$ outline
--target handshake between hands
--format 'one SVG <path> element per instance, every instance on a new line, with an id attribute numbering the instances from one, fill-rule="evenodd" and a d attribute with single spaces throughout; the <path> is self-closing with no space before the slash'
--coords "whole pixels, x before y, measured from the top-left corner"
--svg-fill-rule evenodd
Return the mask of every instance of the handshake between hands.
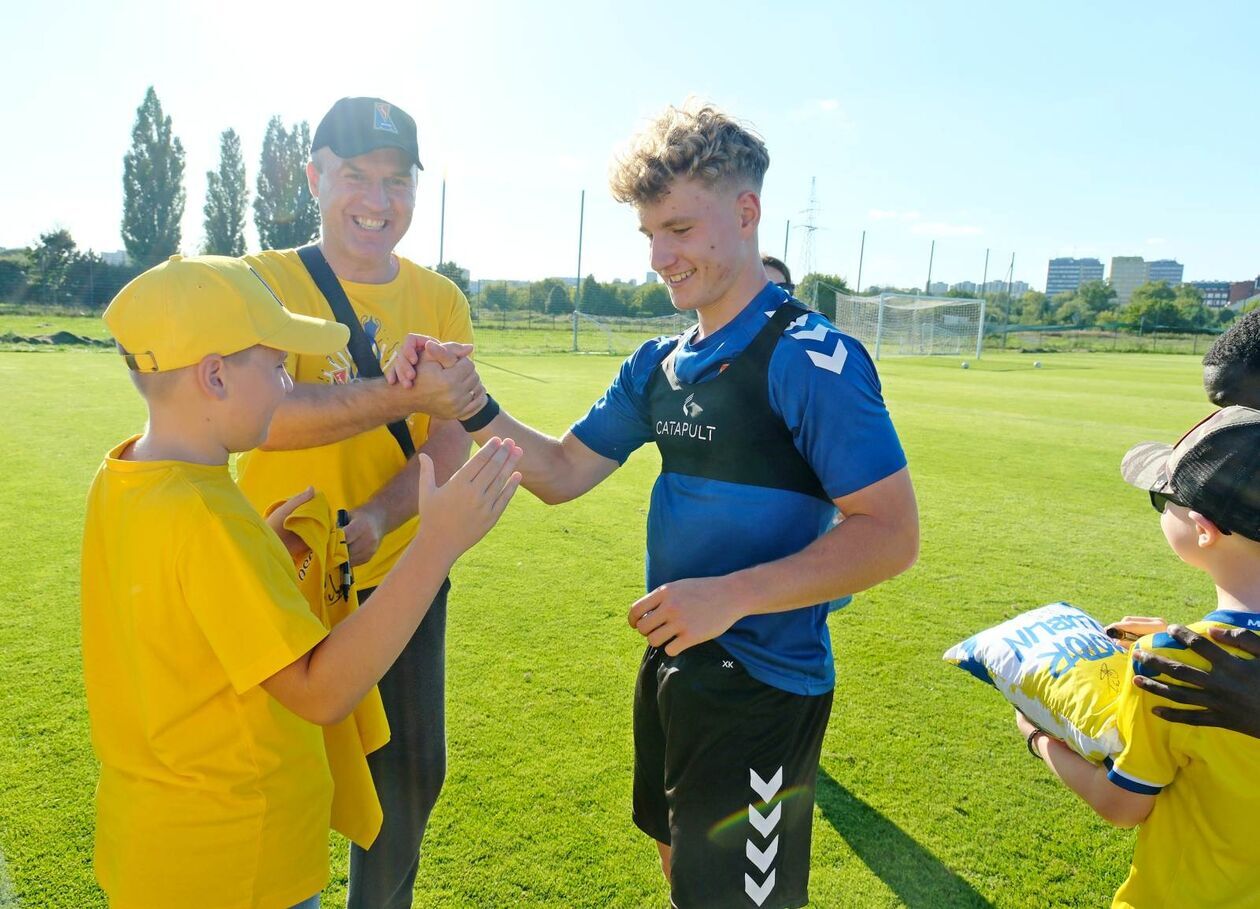
<path id="1" fill-rule="evenodd" d="M 472 417 L 486 404 L 487 394 L 470 357 L 474 346 L 455 342 L 440 342 L 433 338 L 418 334 L 408 334 L 384 371 L 386 382 L 411 394 L 415 410 L 439 419 L 460 420 Z"/>

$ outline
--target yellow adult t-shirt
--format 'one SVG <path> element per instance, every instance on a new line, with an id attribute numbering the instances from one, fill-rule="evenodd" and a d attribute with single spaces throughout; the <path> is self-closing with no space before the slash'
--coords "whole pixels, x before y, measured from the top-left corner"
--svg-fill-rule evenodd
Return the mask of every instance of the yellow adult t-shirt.
<path id="1" fill-rule="evenodd" d="M 286 549 L 239 492 L 226 468 L 171 461 L 140 462 L 119 459 L 134 438 L 109 452 L 89 492 L 82 556 L 82 627 L 85 680 L 93 746 L 102 768 L 97 793 L 95 871 L 114 909 L 284 909 L 320 891 L 328 880 L 328 837 L 332 786 L 321 730 L 282 707 L 259 684 L 312 649 L 327 633 L 298 591 L 296 573 Z"/>
<path id="2" fill-rule="evenodd" d="M 259 511 L 312 485 L 326 494 L 335 507 L 354 509 L 368 500 L 401 470 L 405 464 L 400 446 L 385 426 L 381 426 L 333 444 L 295 451 L 253 451 L 241 456 L 237 464 L 239 483 L 247 498 Z M 399 257 L 399 272 L 393 280 L 382 285 L 340 281 L 383 368 L 397 352 L 400 343 L 407 333 L 425 334 L 443 341 L 472 342 L 472 327 L 467 299 L 448 278 Z M 330 306 L 314 284 L 295 250 L 265 252 L 246 258 L 291 311 L 334 320 Z M 346 349 L 327 357 L 290 355 L 288 367 L 296 382 L 346 384 L 357 380 L 358 370 Z M 415 535 L 418 520 L 413 518 L 385 536 L 373 559 L 356 570 L 356 582 L 362 590 L 380 583 Z M 417 413 L 407 421 L 417 450 L 428 437 L 429 416 Z"/>
<path id="3" fill-rule="evenodd" d="M 1131 682 L 1138 667 L 1131 662 L 1118 703 L 1118 728 L 1126 747 L 1110 767 L 1109 778 L 1124 789 L 1157 796 L 1149 816 L 1140 826 L 1129 875 L 1114 898 L 1113 909 L 1143 909 L 1160 906 L 1212 909 L 1254 907 L 1260 904 L 1260 864 L 1253 852 L 1260 837 L 1260 790 L 1255 779 L 1260 767 L 1260 740 L 1234 731 L 1168 722 L 1150 713 L 1153 705 L 1179 706 L 1135 687 Z M 1163 632 L 1143 639 L 1133 646 L 1202 669 L 1209 668 L 1208 661 Z M 1210 627 L 1240 627 L 1260 630 L 1260 613 L 1217 610 L 1189 628 L 1204 635 Z M 1250 656 L 1234 649 L 1235 655 Z"/>

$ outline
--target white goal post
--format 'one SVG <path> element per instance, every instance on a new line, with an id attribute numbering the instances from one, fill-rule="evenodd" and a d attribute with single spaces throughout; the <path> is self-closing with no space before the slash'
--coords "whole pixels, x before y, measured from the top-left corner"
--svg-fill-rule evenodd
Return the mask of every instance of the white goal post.
<path id="1" fill-rule="evenodd" d="M 883 355 L 904 355 L 911 356 L 972 354 L 979 360 L 982 350 L 985 301 L 981 299 L 938 297 L 898 294 L 881 294 L 877 296 L 855 296 L 836 293 L 835 327 L 863 342 L 877 361 Z"/>

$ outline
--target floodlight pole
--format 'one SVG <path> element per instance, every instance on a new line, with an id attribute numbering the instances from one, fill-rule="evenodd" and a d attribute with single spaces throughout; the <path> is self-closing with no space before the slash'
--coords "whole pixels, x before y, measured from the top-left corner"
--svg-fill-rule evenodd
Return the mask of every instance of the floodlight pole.
<path id="1" fill-rule="evenodd" d="M 440 217 L 439 256 L 438 260 L 439 268 L 444 262 L 444 234 L 445 214 L 446 192 L 446 179 L 444 175 L 442 182 Z"/>
<path id="2" fill-rule="evenodd" d="M 979 298 L 980 300 L 979 328 L 978 332 L 976 352 L 975 356 L 977 360 L 981 358 L 986 316 L 986 305 L 987 301 L 985 293 L 985 284 L 987 281 L 987 272 L 990 250 L 986 248 L 985 262 L 983 275 Z"/>
<path id="3" fill-rule="evenodd" d="M 862 231 L 859 259 L 859 267 L 856 288 L 854 292 L 855 296 L 860 294 L 861 287 L 864 256 L 864 250 L 866 230 Z"/>
<path id="4" fill-rule="evenodd" d="M 581 261 L 584 224 L 584 202 L 585 192 L 583 188 L 580 198 L 579 233 L 577 264 L 577 283 L 575 289 L 573 320 L 573 335 L 572 348 L 573 352 L 578 352 L 578 332 L 580 305 L 581 281 Z"/>
<path id="5" fill-rule="evenodd" d="M 925 284 L 924 291 L 924 295 L 930 295 L 930 289 L 932 269 L 934 258 L 934 253 L 935 241 L 933 240 L 931 244 L 928 273 L 927 280 Z"/>
<path id="6" fill-rule="evenodd" d="M 784 248 L 783 257 L 783 261 L 786 263 L 788 259 L 788 250 L 791 225 L 790 219 L 786 221 L 785 230 Z"/>
<path id="7" fill-rule="evenodd" d="M 1009 326 L 1011 306 L 1011 294 L 1013 278 L 1013 269 L 1015 257 L 1015 253 L 1013 251 L 1008 272 L 1007 289 L 1007 299 L 1003 338 L 1003 350 L 1005 350 L 1007 343 L 1007 337 L 1009 333 Z"/>

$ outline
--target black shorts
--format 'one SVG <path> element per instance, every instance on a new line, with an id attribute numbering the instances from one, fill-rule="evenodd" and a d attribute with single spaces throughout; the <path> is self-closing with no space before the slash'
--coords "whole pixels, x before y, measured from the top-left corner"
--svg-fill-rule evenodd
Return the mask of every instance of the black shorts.
<path id="1" fill-rule="evenodd" d="M 789 909 L 806 905 L 815 783 L 822 741 L 830 713 L 832 692 L 810 697 L 787 692 L 754 679 L 716 642 L 707 642 L 670 658 L 663 649 L 647 648 L 636 684 L 634 704 L 635 771 L 633 800 L 635 824 L 652 838 L 671 846 L 671 904 L 679 909 L 746 907 Z"/>

